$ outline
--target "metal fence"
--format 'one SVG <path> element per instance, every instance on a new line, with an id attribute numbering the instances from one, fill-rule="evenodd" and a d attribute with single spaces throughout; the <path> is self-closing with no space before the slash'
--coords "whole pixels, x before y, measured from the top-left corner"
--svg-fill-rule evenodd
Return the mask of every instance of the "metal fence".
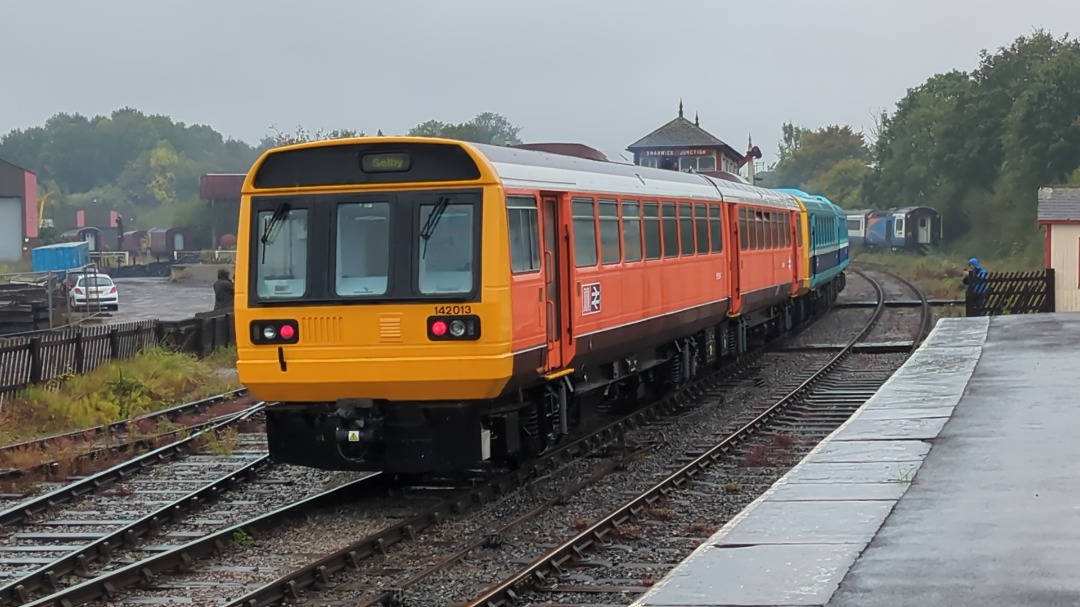
<path id="1" fill-rule="evenodd" d="M 1022 272 L 991 272 L 978 284 L 968 286 L 965 294 L 966 316 L 988 316 L 1018 314 L 1049 313 L 1055 311 L 1055 276 L 1053 268 L 1038 271 Z"/>
<path id="2" fill-rule="evenodd" d="M 27 336 L 0 338 L 0 394 L 15 392 L 68 373 L 86 373 L 109 361 L 131 358 L 149 346 L 156 344 L 200 357 L 207 356 L 219 348 L 234 345 L 233 314 L 201 314 L 195 318 L 182 321 L 141 321 L 108 325 L 83 327 L 41 332 Z"/>

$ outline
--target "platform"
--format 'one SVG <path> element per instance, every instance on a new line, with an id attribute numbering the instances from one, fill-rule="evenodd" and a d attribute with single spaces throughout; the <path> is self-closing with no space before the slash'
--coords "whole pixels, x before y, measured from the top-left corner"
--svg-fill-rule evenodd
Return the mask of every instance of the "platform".
<path id="1" fill-rule="evenodd" d="M 895 606 L 1080 605 L 1080 400 L 1080 313 L 942 319 L 922 346 L 871 400 L 763 495 L 709 539 L 633 605 L 640 606 Z"/>

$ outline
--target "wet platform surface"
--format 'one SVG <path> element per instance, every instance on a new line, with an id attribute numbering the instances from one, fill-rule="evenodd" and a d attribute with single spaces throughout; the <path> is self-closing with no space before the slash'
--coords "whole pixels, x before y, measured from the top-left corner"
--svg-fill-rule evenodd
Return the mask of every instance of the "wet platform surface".
<path id="1" fill-rule="evenodd" d="M 687 560 L 633 604 L 643 606 L 718 606 L 1080 605 L 1080 466 L 1080 313 L 982 318 L 943 318 L 917 353 L 857 413 L 760 498 L 697 549 Z"/>

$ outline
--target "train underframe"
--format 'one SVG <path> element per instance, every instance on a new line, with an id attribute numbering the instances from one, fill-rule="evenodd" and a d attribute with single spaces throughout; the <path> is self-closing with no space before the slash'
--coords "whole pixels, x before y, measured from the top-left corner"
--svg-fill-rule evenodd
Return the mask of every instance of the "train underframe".
<path id="1" fill-rule="evenodd" d="M 403 474 L 448 473 L 484 467 L 515 467 L 565 441 L 574 431 L 607 414 L 625 412 L 677 389 L 762 343 L 770 341 L 830 308 L 845 285 L 845 277 L 842 273 L 820 289 L 762 311 L 726 320 L 718 325 L 641 352 L 627 354 L 605 364 L 591 366 L 564 377 L 518 391 L 499 401 L 435 402 L 399 402 L 358 399 L 324 403 L 279 403 L 266 411 L 266 424 L 270 454 L 276 461 L 320 469 L 339 470 L 367 470 Z"/>

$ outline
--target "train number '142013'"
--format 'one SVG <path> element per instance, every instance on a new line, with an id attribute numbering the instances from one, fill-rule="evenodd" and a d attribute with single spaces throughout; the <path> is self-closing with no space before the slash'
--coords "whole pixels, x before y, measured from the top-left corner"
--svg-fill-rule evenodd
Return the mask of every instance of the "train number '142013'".
<path id="1" fill-rule="evenodd" d="M 439 306 L 434 306 L 434 313 L 440 315 L 453 315 L 472 314 L 471 305 L 441 305 Z"/>

